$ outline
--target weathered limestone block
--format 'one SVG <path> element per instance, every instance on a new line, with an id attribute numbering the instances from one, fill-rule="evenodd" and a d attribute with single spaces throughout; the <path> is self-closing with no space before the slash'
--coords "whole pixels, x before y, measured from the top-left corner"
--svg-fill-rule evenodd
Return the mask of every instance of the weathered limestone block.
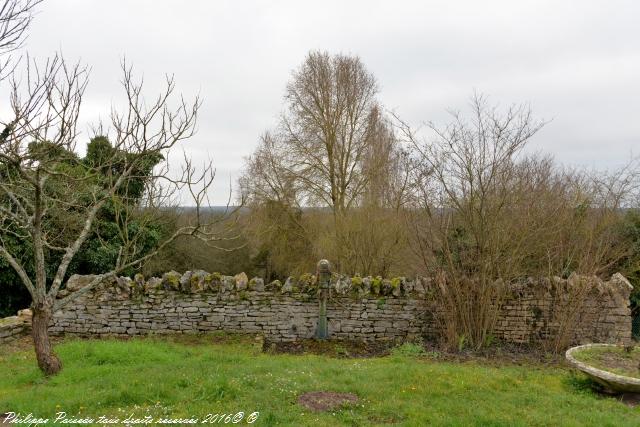
<path id="1" fill-rule="evenodd" d="M 226 292 L 230 292 L 234 290 L 235 284 L 235 278 L 231 276 L 224 276 L 222 279 L 222 285 L 221 289 Z"/>
<path id="2" fill-rule="evenodd" d="M 249 281 L 247 274 L 243 272 L 238 274 L 234 277 L 236 288 L 236 290 L 242 291 L 247 289 Z"/>
<path id="3" fill-rule="evenodd" d="M 180 284 L 180 290 L 184 293 L 189 293 L 191 288 L 191 277 L 194 273 L 191 271 L 186 271 L 181 277 L 179 282 Z"/>
<path id="4" fill-rule="evenodd" d="M 202 270 L 195 270 L 189 279 L 189 291 L 192 293 L 198 293 L 203 292 L 207 287 L 208 289 L 208 284 L 211 280 L 208 273 Z"/>
<path id="5" fill-rule="evenodd" d="M 86 286 L 93 281 L 97 277 L 94 275 L 80 275 L 74 274 L 66 281 L 65 289 L 70 292 L 74 292 Z"/>
<path id="6" fill-rule="evenodd" d="M 146 293 L 159 288 L 163 286 L 161 278 L 153 277 L 144 283 L 144 290 Z"/>
<path id="7" fill-rule="evenodd" d="M 253 291 L 260 292 L 264 292 L 265 288 L 264 280 L 262 278 L 254 277 L 249 282 L 249 289 Z"/>
<path id="8" fill-rule="evenodd" d="M 289 293 L 293 292 L 293 279 L 292 277 L 288 277 L 286 280 L 284 285 L 282 286 L 281 291 L 284 295 L 284 293 Z"/>
<path id="9" fill-rule="evenodd" d="M 265 288 L 266 291 L 280 291 L 283 285 L 282 285 L 281 281 L 276 279 L 268 284 Z"/>
<path id="10" fill-rule="evenodd" d="M 349 279 L 345 277 L 340 277 L 333 285 L 333 287 L 338 295 L 346 295 L 349 291 L 351 287 L 350 279 Z"/>
<path id="11" fill-rule="evenodd" d="M 162 278 L 162 282 L 165 290 L 179 290 L 181 284 L 180 279 L 181 281 L 181 274 L 173 270 L 163 274 Z"/>

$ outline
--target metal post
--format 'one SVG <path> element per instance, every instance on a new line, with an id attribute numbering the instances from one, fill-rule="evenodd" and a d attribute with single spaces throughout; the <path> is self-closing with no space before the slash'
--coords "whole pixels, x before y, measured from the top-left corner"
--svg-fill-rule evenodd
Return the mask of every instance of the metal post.
<path id="1" fill-rule="evenodd" d="M 329 261 L 323 259 L 318 262 L 317 267 L 317 279 L 320 292 L 319 307 L 319 316 L 316 333 L 316 338 L 321 340 L 328 339 L 327 306 L 327 302 L 330 284 L 330 265 Z"/>

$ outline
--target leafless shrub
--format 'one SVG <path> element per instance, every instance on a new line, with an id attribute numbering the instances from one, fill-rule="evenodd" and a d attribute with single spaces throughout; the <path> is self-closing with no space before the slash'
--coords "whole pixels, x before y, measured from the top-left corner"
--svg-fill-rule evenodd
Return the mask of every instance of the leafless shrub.
<path id="1" fill-rule="evenodd" d="M 558 167 L 550 157 L 524 154 L 522 150 L 530 139 L 544 126 L 544 122 L 534 120 L 528 106 L 513 106 L 502 113 L 488 105 L 485 97 L 476 95 L 472 99 L 472 115 L 468 120 L 453 112 L 453 122 L 442 129 L 428 124 L 435 137 L 428 141 L 420 140 L 407 124 L 398 119 L 398 126 L 413 148 L 415 169 L 412 186 L 414 198 L 410 212 L 411 244 L 423 265 L 423 272 L 438 277 L 435 299 L 442 305 L 437 312 L 441 315 L 447 344 L 456 348 L 462 341 L 478 349 L 490 339 L 508 282 L 528 276 L 549 277 L 557 276 L 567 277 L 573 272 L 589 275 L 606 275 L 622 259 L 629 254 L 630 246 L 623 241 L 619 231 L 621 212 L 637 182 L 635 168 L 630 166 L 603 175 Z M 553 349 L 561 348 L 569 331 L 575 328 L 579 311 L 586 295 L 582 288 L 576 287 L 561 299 L 571 306 L 556 312 L 556 322 L 562 325 L 552 344 Z"/>
<path id="2" fill-rule="evenodd" d="M 440 278 L 441 285 L 435 288 L 441 292 L 435 298 L 446 306 L 438 313 L 446 313 L 449 333 L 446 338 L 449 345 L 457 347 L 462 340 L 477 348 L 485 345 L 494 327 L 504 290 L 499 284 L 517 275 L 518 261 L 527 253 L 525 246 L 529 233 L 519 232 L 517 225 L 510 221 L 511 211 L 520 203 L 518 156 L 529 139 L 541 129 L 544 123 L 534 120 L 529 109 L 524 106 L 513 106 L 503 114 L 488 105 L 485 98 L 476 95 L 472 100 L 472 117 L 468 121 L 458 113 L 453 113 L 453 122 L 441 129 L 430 123 L 429 127 L 435 137 L 431 142 L 420 141 L 410 127 L 399 120 L 400 129 L 413 147 L 415 171 L 414 223 L 415 235 L 414 245 L 428 273 Z"/>

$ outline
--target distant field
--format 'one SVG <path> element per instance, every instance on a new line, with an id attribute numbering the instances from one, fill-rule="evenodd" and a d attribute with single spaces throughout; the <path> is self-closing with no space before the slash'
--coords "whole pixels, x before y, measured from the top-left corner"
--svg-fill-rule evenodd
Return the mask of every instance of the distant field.
<path id="1" fill-rule="evenodd" d="M 358 426 L 381 425 L 417 426 L 435 425 L 522 426 L 528 425 L 619 426 L 640 426 L 640 407 L 631 408 L 613 398 L 603 398 L 591 392 L 585 379 L 564 368 L 535 365 L 495 367 L 475 362 L 460 363 L 442 362 L 432 358 L 397 355 L 365 359 L 332 358 L 327 356 L 266 354 L 249 338 L 221 336 L 206 336 L 181 339 L 138 339 L 127 341 L 66 340 L 56 348 L 64 363 L 63 373 L 50 379 L 42 378 L 30 349 L 13 350 L 6 348 L 0 349 L 0 413 L 12 411 L 53 419 L 57 411 L 65 411 L 68 417 L 96 417 L 103 415 L 122 420 L 131 415 L 135 417 L 203 418 L 208 414 L 245 412 L 245 418 L 238 424 L 243 426 L 249 413 L 260 412 L 254 425 L 313 426 Z M 310 412 L 297 404 L 297 398 L 302 392 L 323 390 L 354 393 L 360 398 L 360 403 L 327 413 Z"/>

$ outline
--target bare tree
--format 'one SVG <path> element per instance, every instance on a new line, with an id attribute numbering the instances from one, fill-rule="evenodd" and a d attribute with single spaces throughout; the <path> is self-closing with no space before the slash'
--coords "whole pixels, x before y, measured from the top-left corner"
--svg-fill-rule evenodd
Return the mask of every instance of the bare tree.
<path id="1" fill-rule="evenodd" d="M 0 142 L 0 222 L 1 236 L 13 233 L 33 248 L 33 259 L 19 260 L 0 236 L 0 254 L 15 270 L 33 298 L 33 336 L 39 368 L 46 374 L 54 374 L 61 369 L 61 363 L 52 350 L 48 335 L 48 327 L 52 314 L 83 293 L 132 266 L 139 266 L 180 235 L 190 235 L 211 244 L 225 238 L 203 209 L 208 203 L 208 191 L 213 181 L 215 171 L 208 161 L 199 173 L 186 155 L 180 173 L 171 172 L 168 161 L 172 148 L 193 135 L 200 102 L 198 98 L 189 103 L 180 96 L 175 104 L 175 86 L 173 78 L 168 77 L 163 91 L 148 103 L 143 96 L 141 83 L 134 80 L 130 68 L 123 64 L 123 85 L 127 102 L 124 111 L 113 110 L 111 114 L 112 155 L 95 164 L 81 163 L 75 153 L 78 134 L 76 128 L 88 75 L 86 69 L 78 65 L 70 66 L 59 57 L 55 57 L 40 67 L 34 62 L 28 64 L 21 84 L 13 78 L 11 95 L 12 117 L 2 122 L 4 130 Z M 95 275 L 95 279 L 81 289 L 57 299 L 71 262 L 95 228 L 98 212 L 108 203 L 128 205 L 116 222 L 120 230 L 121 245 L 116 266 L 110 271 Z M 137 244 L 138 236 L 127 226 L 133 217 L 150 219 L 164 207 L 174 202 L 178 192 L 190 194 L 196 212 L 190 224 L 180 227 L 143 256 Z M 145 186 L 144 196 L 136 204 L 126 203 L 133 182 Z M 160 162 L 151 173 L 140 173 L 145 164 Z M 35 275 L 29 276 L 25 262 L 33 263 Z M 47 270 L 55 273 L 48 279 Z"/>
<path id="2" fill-rule="evenodd" d="M 404 206 L 408 174 L 398 142 L 376 99 L 377 89 L 375 78 L 366 69 L 358 57 L 311 52 L 300 68 L 295 71 L 285 93 L 286 109 L 275 132 L 265 134 L 256 152 L 248 160 L 240 185 L 253 202 L 255 212 L 260 204 L 269 203 L 271 209 L 276 204 L 289 213 L 290 235 L 297 235 L 304 241 L 314 242 L 313 257 L 330 257 L 337 268 L 382 273 L 388 271 L 403 241 L 401 229 L 393 218 Z M 303 221 L 298 217 L 301 209 L 308 209 L 305 219 L 314 221 Z M 329 213 L 331 221 L 327 223 L 321 212 Z M 311 214 L 311 208 L 320 208 Z M 274 217 L 262 215 L 262 219 Z"/>
<path id="3" fill-rule="evenodd" d="M 504 284 L 530 276 L 551 278 L 555 276 L 569 277 L 571 273 L 606 276 L 629 254 L 632 246 L 621 233 L 622 207 L 631 205 L 633 195 L 637 188 L 637 168 L 632 163 L 617 171 L 606 173 L 592 173 L 560 167 L 548 156 L 525 154 L 523 150 L 527 143 L 546 123 L 534 119 L 529 107 L 522 105 L 501 110 L 488 104 L 486 97 L 476 95 L 471 99 L 472 113 L 469 118 L 454 112 L 452 122 L 443 128 L 428 123 L 433 139 L 422 140 L 407 124 L 398 119 L 398 127 L 413 148 L 412 200 L 409 223 L 412 247 L 423 263 L 423 272 L 436 278 L 434 301 L 439 307 L 435 315 L 440 318 L 446 342 L 451 346 L 469 345 L 478 348 L 489 343 L 506 290 Z M 578 319 L 575 315 L 585 296 L 584 289 L 578 288 L 560 298 L 568 305 L 554 315 L 563 332 L 552 338 L 548 348 L 560 351 Z"/>
<path id="4" fill-rule="evenodd" d="M 271 200 L 289 206 L 301 207 L 301 186 L 295 175 L 289 172 L 287 166 L 282 160 L 282 156 L 287 147 L 280 140 L 267 131 L 260 139 L 260 143 L 253 154 L 245 159 L 245 171 L 239 180 L 240 192 L 249 204 L 255 204 L 265 200 Z"/>
<path id="5" fill-rule="evenodd" d="M 301 184 L 282 162 L 282 154 L 285 149 L 281 141 L 268 132 L 261 137 L 259 145 L 253 154 L 245 160 L 245 171 L 239 180 L 240 190 L 250 211 L 244 218 L 243 224 L 245 233 L 253 249 L 252 254 L 257 264 L 263 267 L 265 276 L 269 279 L 307 271 L 307 267 L 313 267 L 313 262 L 307 262 L 315 258 L 312 254 L 311 234 L 303 217 L 303 208 L 300 195 Z"/>
<path id="6" fill-rule="evenodd" d="M 0 80 L 8 76 L 12 68 L 12 59 L 10 54 L 22 46 L 26 37 L 26 32 L 32 21 L 35 8 L 42 0 L 3 0 L 0 10 Z"/>
<path id="7" fill-rule="evenodd" d="M 528 237 L 508 226 L 508 220 L 519 198 L 517 157 L 528 141 L 540 130 L 544 123 L 534 120 L 529 109 L 524 106 L 513 106 L 503 113 L 488 105 L 484 97 L 477 95 L 472 98 L 472 115 L 470 121 L 454 111 L 452 122 L 443 129 L 429 123 L 434 138 L 429 141 L 421 141 L 409 126 L 400 120 L 400 129 L 413 147 L 415 172 L 414 179 L 414 245 L 428 272 L 439 279 L 437 300 L 445 306 L 440 311 L 450 316 L 444 321 L 449 344 L 456 345 L 462 340 L 476 347 L 484 346 L 495 323 L 502 296 L 501 281 L 513 279 L 517 260 L 526 252 L 526 246 L 522 244 Z"/>
<path id="8" fill-rule="evenodd" d="M 311 52 L 301 67 L 295 72 L 286 92 L 287 111 L 281 119 L 280 134 L 285 151 L 281 152 L 288 172 L 302 184 L 302 195 L 308 204 L 320 204 L 331 207 L 335 215 L 340 215 L 354 203 L 364 190 L 368 178 L 362 174 L 362 161 L 370 144 L 374 121 L 378 117 L 376 99 L 377 87 L 374 77 L 367 71 L 358 57 L 339 55 L 332 56 L 321 52 Z"/>

